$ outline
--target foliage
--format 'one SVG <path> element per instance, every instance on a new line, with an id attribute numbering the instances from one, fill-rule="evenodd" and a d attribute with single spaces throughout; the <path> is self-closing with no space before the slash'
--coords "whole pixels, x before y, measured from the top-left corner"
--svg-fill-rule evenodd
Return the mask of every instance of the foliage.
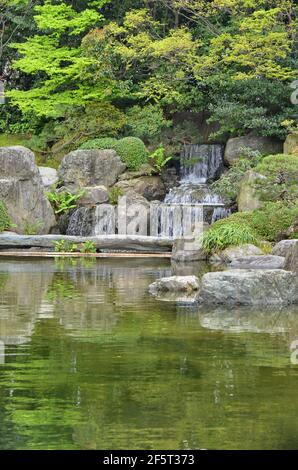
<path id="1" fill-rule="evenodd" d="M 235 202 L 240 188 L 241 181 L 243 177 L 247 171 L 253 168 L 262 160 L 262 156 L 259 152 L 255 151 L 249 151 L 243 148 L 243 156 L 238 160 L 236 164 L 229 169 L 216 181 L 211 185 L 212 190 L 216 192 L 227 203 Z"/>
<path id="2" fill-rule="evenodd" d="M 122 160 L 126 165 L 129 170 L 138 170 L 142 164 L 147 163 L 149 155 L 145 145 L 141 139 L 134 137 L 125 137 L 117 142 L 114 147 L 115 150 Z"/>
<path id="3" fill-rule="evenodd" d="M 61 214 L 66 212 L 77 207 L 77 202 L 84 194 L 83 190 L 75 194 L 74 194 L 69 191 L 65 190 L 61 191 L 53 190 L 47 194 L 48 200 L 50 201 L 53 207 L 56 214 Z"/>
<path id="4" fill-rule="evenodd" d="M 215 252 L 221 251 L 230 246 L 234 246 L 251 243 L 252 244 L 257 244 L 259 240 L 258 233 L 246 222 L 245 217 L 238 217 L 239 213 L 229 217 L 229 218 L 220 220 L 214 223 L 207 232 L 204 233 L 202 242 L 204 251 L 208 254 L 211 254 Z"/>
<path id="5" fill-rule="evenodd" d="M 119 197 L 122 197 L 124 193 L 123 192 L 122 188 L 117 187 L 113 186 L 109 191 L 108 195 L 109 199 L 109 203 L 113 205 L 117 205 Z"/>
<path id="6" fill-rule="evenodd" d="M 74 243 L 69 242 L 62 239 L 63 240 L 55 241 L 53 242 L 54 246 L 55 252 L 70 253 L 77 252 L 78 250 L 78 245 Z"/>
<path id="7" fill-rule="evenodd" d="M 101 138 L 90 140 L 89 140 L 80 146 L 80 149 L 112 149 L 114 148 L 117 141 L 117 139 L 109 137 L 105 137 L 107 138 Z"/>
<path id="8" fill-rule="evenodd" d="M 8 229 L 12 226 L 10 218 L 8 214 L 7 209 L 5 205 L 1 200 L 0 203 L 0 233 Z"/>
<path id="9" fill-rule="evenodd" d="M 42 221 L 40 221 L 32 222 L 27 220 L 24 225 L 24 234 L 27 235 L 34 235 L 39 234 L 44 225 Z"/>
<path id="10" fill-rule="evenodd" d="M 89 241 L 85 241 L 87 242 L 82 243 L 79 248 L 81 253 L 96 253 L 97 251 L 96 246 L 93 242 Z"/>
<path id="11" fill-rule="evenodd" d="M 220 251 L 230 246 L 235 246 L 247 243 L 252 243 L 263 247 L 263 240 L 271 242 L 277 241 L 280 233 L 288 229 L 298 218 L 298 199 L 293 203 L 287 203 L 283 201 L 271 202 L 266 203 L 262 208 L 251 212 L 238 212 L 225 219 L 215 222 L 203 236 L 203 248 L 209 254 Z"/>
<path id="12" fill-rule="evenodd" d="M 129 134 L 139 138 L 147 142 L 151 142 L 160 136 L 163 130 L 167 129 L 171 126 L 172 122 L 164 117 L 164 113 L 162 107 L 158 104 L 148 104 L 143 107 L 138 105 L 134 106 L 128 110 L 126 115 L 127 119 L 126 127 Z"/>
<path id="13" fill-rule="evenodd" d="M 274 155 L 266 157 L 256 166 L 255 171 L 265 176 L 265 179 L 259 179 L 256 186 L 262 200 L 267 201 L 272 201 L 283 200 L 292 201 L 298 198 L 298 158 L 294 155 L 286 155 L 283 154 L 279 155 Z"/>
<path id="14" fill-rule="evenodd" d="M 156 149 L 154 153 L 152 153 L 149 157 L 150 160 L 153 165 L 153 167 L 158 174 L 160 174 L 162 170 L 168 162 L 172 160 L 173 156 L 166 156 L 164 147 L 160 145 L 160 147 Z"/>

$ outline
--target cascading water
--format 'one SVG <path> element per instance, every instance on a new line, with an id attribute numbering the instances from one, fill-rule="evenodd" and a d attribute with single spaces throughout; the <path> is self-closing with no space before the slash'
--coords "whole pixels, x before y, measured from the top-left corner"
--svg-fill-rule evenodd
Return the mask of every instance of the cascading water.
<path id="1" fill-rule="evenodd" d="M 164 203 L 160 204 L 156 210 L 158 218 L 158 236 L 181 236 L 185 235 L 185 229 L 181 228 L 181 218 L 175 216 L 175 205 L 183 208 L 183 205 L 191 205 L 191 213 L 189 217 L 191 225 L 194 225 L 194 221 L 208 222 L 212 223 L 222 218 L 226 217 L 231 213 L 225 207 L 223 200 L 215 193 L 210 188 L 208 183 L 219 177 L 224 167 L 223 160 L 223 146 L 219 145 L 188 145 L 184 147 L 181 158 L 181 178 L 179 186 L 170 190 L 165 198 Z M 163 220 L 170 220 L 170 227 L 164 224 Z"/>

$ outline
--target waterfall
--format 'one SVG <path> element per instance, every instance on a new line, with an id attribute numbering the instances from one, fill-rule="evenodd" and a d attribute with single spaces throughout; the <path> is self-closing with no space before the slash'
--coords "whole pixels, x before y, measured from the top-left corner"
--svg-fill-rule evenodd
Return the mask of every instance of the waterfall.
<path id="1" fill-rule="evenodd" d="M 224 167 L 223 160 L 223 145 L 186 145 L 183 150 L 181 157 L 181 177 L 179 186 L 170 190 L 166 196 L 163 205 L 160 205 L 158 210 L 159 232 L 160 237 L 165 232 L 162 226 L 162 219 L 166 217 L 167 212 L 172 211 L 168 206 L 179 205 L 181 208 L 184 205 L 191 205 L 191 226 L 193 226 L 193 221 L 201 217 L 203 222 L 213 223 L 215 221 L 228 216 L 230 212 L 225 206 L 224 202 L 221 197 L 212 191 L 207 183 L 219 177 Z M 178 219 L 173 218 L 173 227 L 166 227 L 166 232 L 170 232 L 172 236 L 183 236 L 185 231 L 179 224 Z M 178 225 L 176 227 L 175 219 Z"/>
<path id="2" fill-rule="evenodd" d="M 182 182 L 187 182 L 196 184 L 203 183 L 207 183 L 208 181 L 216 179 L 219 175 L 223 168 L 223 145 L 185 145 L 182 153 L 181 164 L 181 172 Z"/>

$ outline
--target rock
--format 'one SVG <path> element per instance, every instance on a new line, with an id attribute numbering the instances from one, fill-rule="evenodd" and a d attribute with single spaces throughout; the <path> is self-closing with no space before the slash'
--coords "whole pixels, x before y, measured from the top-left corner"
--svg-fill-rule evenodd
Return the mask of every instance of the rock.
<path id="1" fill-rule="evenodd" d="M 128 180 L 138 178 L 144 176 L 151 176 L 154 171 L 154 168 L 150 165 L 146 163 L 142 165 L 141 165 L 140 169 L 137 171 L 126 172 L 119 176 L 119 181 Z"/>
<path id="2" fill-rule="evenodd" d="M 250 171 L 246 172 L 241 182 L 237 200 L 238 208 L 238 212 L 247 212 L 252 211 L 258 209 L 263 206 L 260 200 L 256 187 L 256 183 L 261 179 L 266 179 L 266 177 L 262 175 L 250 170 Z"/>
<path id="3" fill-rule="evenodd" d="M 115 250 L 151 253 L 169 253 L 172 248 L 173 240 L 169 238 L 153 237 L 149 236 L 127 235 L 115 235 L 93 236 L 86 238 L 79 236 L 51 235 L 12 235 L 0 234 L 0 249 L 9 248 L 43 247 L 53 249 L 53 242 L 64 240 L 67 242 L 78 244 L 88 241 L 93 242 L 98 250 L 115 251 Z"/>
<path id="4" fill-rule="evenodd" d="M 42 233 L 48 233 L 56 223 L 54 212 L 50 204 L 45 195 L 41 176 L 38 169 L 33 152 L 26 148 L 19 146 L 12 147 L 0 148 L 0 166 L 1 170 L 0 181 L 0 198 L 5 204 L 12 222 L 17 226 L 13 229 L 18 233 L 23 233 L 28 227 L 32 227 Z"/>
<path id="5" fill-rule="evenodd" d="M 234 259 L 229 266 L 230 268 L 235 269 L 283 269 L 285 264 L 285 258 L 280 256 L 268 255 L 264 255 L 262 256 L 258 255 L 256 256 L 248 256 Z"/>
<path id="6" fill-rule="evenodd" d="M 236 270 L 213 272 L 204 275 L 201 282 L 201 288 L 199 296 L 200 302 L 209 305 L 248 305 L 255 306 L 278 305 L 284 305 L 294 303 L 298 303 L 298 279 L 293 273 L 282 270 Z"/>
<path id="7" fill-rule="evenodd" d="M 172 188 L 179 186 L 180 180 L 179 174 L 178 173 L 175 167 L 164 167 L 161 172 L 161 178 L 165 186 L 167 194 Z"/>
<path id="8" fill-rule="evenodd" d="M 276 256 L 286 257 L 289 252 L 290 248 L 298 241 L 296 240 L 282 240 L 273 247 L 272 254 Z"/>
<path id="9" fill-rule="evenodd" d="M 285 265 L 285 269 L 292 271 L 296 273 L 297 276 L 298 272 L 298 240 L 294 240 L 295 244 L 294 242 L 289 249 L 287 254 L 286 257 Z"/>
<path id="10" fill-rule="evenodd" d="M 120 198 L 120 201 L 123 202 L 125 197 L 127 207 L 128 206 L 135 205 L 141 205 L 147 209 L 148 213 L 148 217 L 149 215 L 150 203 L 149 204 L 148 200 L 138 193 L 133 190 L 129 190 L 125 195 Z"/>
<path id="11" fill-rule="evenodd" d="M 290 238 L 293 239 L 297 238 L 298 234 L 298 218 L 297 218 L 290 227 L 289 227 L 285 230 L 279 233 L 277 239 L 280 240 L 286 239 Z"/>
<path id="12" fill-rule="evenodd" d="M 221 262 L 230 263 L 235 259 L 242 258 L 248 256 L 255 256 L 264 254 L 261 249 L 251 244 L 246 244 L 242 245 L 233 247 L 229 247 L 222 251 L 221 253 L 213 255 L 210 260 L 212 262 Z"/>
<path id="13" fill-rule="evenodd" d="M 83 187 L 82 190 L 84 191 L 84 195 L 79 199 L 78 204 L 78 205 L 85 206 L 95 206 L 96 204 L 100 204 L 105 203 L 109 201 L 109 197 L 108 190 L 105 186 L 92 186 L 90 187 Z"/>
<path id="14" fill-rule="evenodd" d="M 58 181 L 58 174 L 56 169 L 48 167 L 38 167 L 40 175 L 41 175 L 43 185 L 47 191 L 50 191 L 53 185 L 54 186 Z"/>
<path id="15" fill-rule="evenodd" d="M 232 166 L 236 163 L 243 154 L 243 149 L 249 148 L 254 151 L 258 151 L 264 155 L 278 154 L 283 152 L 283 146 L 281 142 L 277 140 L 267 137 L 247 135 L 247 136 L 232 138 L 228 140 L 225 150 L 224 159 L 227 164 Z"/>
<path id="16" fill-rule="evenodd" d="M 206 260 L 207 256 L 199 243 L 197 244 L 194 242 L 187 241 L 183 239 L 178 239 L 174 241 L 172 253 L 172 260 L 176 261 L 185 262 L 192 262 L 200 260 Z"/>
<path id="17" fill-rule="evenodd" d="M 125 171 L 126 167 L 114 150 L 76 150 L 66 155 L 63 159 L 60 167 L 58 171 L 59 180 L 67 187 L 81 187 L 100 186 L 102 185 L 108 187 L 115 184 L 120 174 L 121 174 Z"/>
<path id="18" fill-rule="evenodd" d="M 122 190 L 124 194 L 128 193 L 132 190 L 137 193 L 141 195 L 150 201 L 157 200 L 163 200 L 166 194 L 166 190 L 164 184 L 159 176 L 145 176 L 141 177 L 128 180 L 120 181 L 114 186 Z"/>
<path id="19" fill-rule="evenodd" d="M 298 155 L 298 134 L 291 134 L 289 135 L 288 135 L 286 140 L 284 144 L 284 154 L 291 155 L 291 154 Z"/>
<path id="20" fill-rule="evenodd" d="M 153 283 L 149 287 L 149 293 L 156 295 L 163 293 L 170 292 L 175 293 L 180 292 L 184 292 L 190 294 L 199 289 L 200 285 L 199 279 L 195 276 L 170 276 L 172 277 L 167 277 L 159 279 Z"/>

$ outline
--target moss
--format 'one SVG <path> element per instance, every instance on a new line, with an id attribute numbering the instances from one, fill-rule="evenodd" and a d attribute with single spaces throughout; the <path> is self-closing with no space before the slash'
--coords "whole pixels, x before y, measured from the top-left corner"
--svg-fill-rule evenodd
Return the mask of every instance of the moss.
<path id="1" fill-rule="evenodd" d="M 80 146 L 80 149 L 114 149 L 115 146 L 117 142 L 117 139 L 108 137 L 104 138 L 101 138 L 90 140 L 86 142 Z"/>
<path id="2" fill-rule="evenodd" d="M 8 214 L 7 209 L 4 203 L 0 201 L 0 233 L 1 233 L 5 230 L 10 228 L 11 226 L 11 221 Z"/>

